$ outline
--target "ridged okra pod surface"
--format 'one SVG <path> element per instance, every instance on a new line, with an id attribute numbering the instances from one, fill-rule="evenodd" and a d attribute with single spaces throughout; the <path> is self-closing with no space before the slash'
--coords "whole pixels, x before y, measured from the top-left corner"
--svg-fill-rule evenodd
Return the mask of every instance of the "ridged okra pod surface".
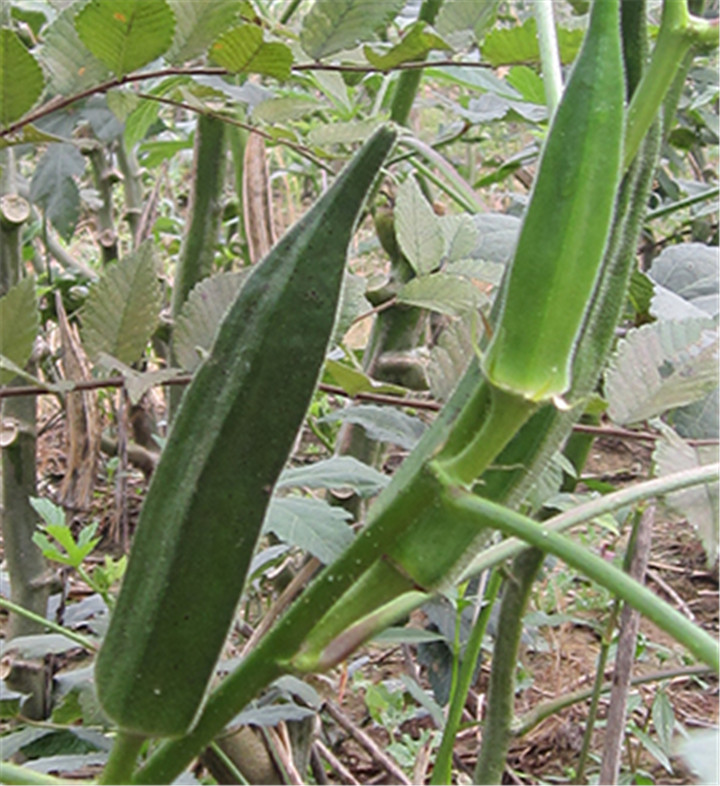
<path id="1" fill-rule="evenodd" d="M 594 0 L 587 34 L 550 128 L 514 258 L 504 288 L 504 298 L 494 335 L 484 360 L 484 371 L 493 385 L 536 402 L 563 395 L 570 385 L 570 368 L 575 344 L 598 273 L 610 228 L 614 202 L 620 178 L 624 106 L 624 81 L 619 24 L 619 0 Z"/>
<path id="2" fill-rule="evenodd" d="M 335 318 L 349 241 L 364 198 L 395 139 L 394 131 L 383 127 L 362 147 L 331 188 L 254 270 L 223 320 L 211 352 L 185 394 L 143 505 L 125 578 L 96 666 L 97 691 L 104 710 L 123 729 L 141 735 L 178 736 L 190 727 L 201 704 L 233 618 L 272 491 L 306 413 L 324 359 Z"/>

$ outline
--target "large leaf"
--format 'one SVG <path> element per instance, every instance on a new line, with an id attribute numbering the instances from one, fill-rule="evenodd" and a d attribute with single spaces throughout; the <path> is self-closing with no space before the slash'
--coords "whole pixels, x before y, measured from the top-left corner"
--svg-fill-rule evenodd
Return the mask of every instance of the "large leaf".
<path id="1" fill-rule="evenodd" d="M 67 240 L 72 236 L 80 212 L 80 194 L 75 178 L 81 176 L 85 169 L 85 158 L 72 144 L 50 144 L 35 169 L 30 186 L 30 198 L 34 203 L 43 207 L 46 215 L 61 236 Z"/>
<path id="2" fill-rule="evenodd" d="M 718 297 L 719 278 L 718 261 L 718 249 L 699 243 L 685 243 L 667 248 L 654 260 L 649 272 L 650 278 L 658 285 L 680 297 L 696 309 L 713 317 L 719 312 Z M 656 297 L 653 302 L 652 311 L 658 318 L 667 318 L 666 310 Z"/>
<path id="3" fill-rule="evenodd" d="M 687 404 L 705 396 L 717 383 L 717 330 L 710 319 L 656 322 L 632 331 L 619 343 L 605 376 L 605 390 L 609 405 L 609 416 L 618 424 L 634 423 L 659 415 L 672 408 Z"/>
<path id="4" fill-rule="evenodd" d="M 487 298 L 475 285 L 463 277 L 443 272 L 439 272 L 428 275 L 416 277 L 407 282 L 400 290 L 397 296 L 398 302 L 409 305 L 413 305 L 452 316 L 463 316 L 474 312 Z"/>
<path id="5" fill-rule="evenodd" d="M 253 108 L 252 113 L 253 119 L 270 124 L 276 124 L 301 118 L 319 109 L 327 106 L 324 102 L 314 97 L 307 95 L 294 94 L 276 98 L 271 98 L 263 101 Z"/>
<path id="6" fill-rule="evenodd" d="M 45 33 L 44 44 L 40 52 L 40 57 L 49 75 L 52 88 L 60 95 L 67 95 L 79 92 L 106 80 L 110 73 L 106 65 L 94 56 L 81 40 L 74 24 L 74 19 L 77 9 L 69 6 L 54 20 Z"/>
<path id="7" fill-rule="evenodd" d="M 442 331 L 436 344 L 432 347 L 427 373 L 431 392 L 434 399 L 441 401 L 447 401 L 455 386 L 466 370 L 471 359 L 476 357 L 473 347 L 473 341 L 469 320 L 455 320 Z"/>
<path id="8" fill-rule="evenodd" d="M 214 40 L 233 25 L 242 9 L 246 4 L 245 0 L 212 0 L 212 2 L 187 2 L 187 0 L 168 0 L 176 20 L 176 25 L 173 43 L 166 55 L 168 62 L 176 65 L 180 65 L 203 54 Z"/>
<path id="9" fill-rule="evenodd" d="M 92 286 L 83 309 L 83 325 L 81 333 L 86 350 L 91 357 L 96 358 L 104 352 L 129 365 L 140 359 L 158 322 L 162 296 L 151 243 L 147 242 L 137 250 L 106 271 L 101 279 Z"/>
<path id="10" fill-rule="evenodd" d="M 317 499 L 297 497 L 274 497 L 270 504 L 263 530 L 272 532 L 282 541 L 307 551 L 326 565 L 336 559 L 353 542 L 353 533 L 347 523 L 352 515 L 347 511 Z"/>
<path id="11" fill-rule="evenodd" d="M 493 30 L 486 36 L 482 47 L 483 59 L 495 66 L 513 64 L 519 64 L 540 63 L 540 56 L 537 33 L 537 26 L 535 17 L 531 16 L 522 25 L 511 28 L 497 28 Z M 575 29 L 557 28 L 557 34 L 560 56 L 563 63 L 569 63 L 573 61 L 580 48 L 584 34 L 583 29 Z"/>
<path id="12" fill-rule="evenodd" d="M 370 439 L 395 444 L 410 451 L 416 445 L 426 428 L 425 424 L 416 417 L 411 416 L 399 409 L 387 406 L 383 407 L 374 405 L 359 405 L 338 410 L 322 418 L 322 422 L 332 422 L 341 421 L 361 426 L 365 431 Z"/>
<path id="13" fill-rule="evenodd" d="M 225 272 L 203 279 L 194 287 L 183 305 L 173 330 L 173 348 L 176 360 L 186 370 L 193 371 L 210 351 L 220 322 L 239 290 L 249 271 Z"/>
<path id="14" fill-rule="evenodd" d="M 465 214 L 450 214 L 440 218 L 439 222 L 445 241 L 445 260 L 449 263 L 463 259 L 470 255 L 477 248 L 479 240 L 479 232 L 470 215 Z"/>
<path id="15" fill-rule="evenodd" d="M 376 30 L 384 26 L 397 15 L 405 4 L 404 0 L 316 0 L 311 9 L 304 17 L 300 37 L 300 42 L 304 50 L 311 58 L 318 60 L 340 51 L 353 48 L 356 44 L 375 39 Z"/>
<path id="16" fill-rule="evenodd" d="M 256 25 L 244 24 L 229 31 L 216 40 L 210 48 L 210 55 L 213 61 L 234 73 L 249 72 L 262 74 L 285 80 L 289 79 L 293 58 L 291 50 L 284 43 L 264 41 L 262 29 Z"/>
<path id="17" fill-rule="evenodd" d="M 459 44 L 463 39 L 452 34 L 470 33 L 473 43 L 480 41 L 493 22 L 498 4 L 497 0 L 475 0 L 471 2 L 464 0 L 445 0 L 441 7 L 437 17 L 436 26 L 441 36 L 451 36 L 453 41 L 457 40 Z"/>
<path id="18" fill-rule="evenodd" d="M 400 41 L 387 51 L 376 51 L 368 46 L 364 46 L 364 53 L 369 63 L 379 69 L 391 69 L 403 63 L 424 60 L 431 50 L 450 50 L 451 46 L 422 21 L 420 21 L 407 30 Z"/>
<path id="19" fill-rule="evenodd" d="M 705 549 L 709 566 L 714 564 L 718 554 L 718 483 L 699 486 L 667 495 L 664 499 L 667 506 L 681 515 L 696 529 Z M 657 474 L 660 476 L 717 462 L 718 458 L 718 449 L 717 445 L 698 447 L 693 447 L 683 440 L 667 425 L 658 423 L 663 438 L 657 442 L 653 456 Z"/>
<path id="20" fill-rule="evenodd" d="M 499 213 L 481 213 L 473 216 L 473 221 L 478 232 L 477 246 L 471 257 L 478 259 L 505 264 L 513 258 L 522 221 L 517 217 Z"/>
<path id="21" fill-rule="evenodd" d="M 90 51 L 116 75 L 123 75 L 143 67 L 167 51 L 172 42 L 175 24 L 175 18 L 166 0 L 91 0 L 75 17 L 75 26 L 81 40 Z"/>
<path id="22" fill-rule="evenodd" d="M 362 496 L 372 496 L 378 493 L 389 482 L 389 478 L 370 466 L 348 456 L 339 456 L 302 467 L 287 469 L 281 475 L 276 488 L 303 487 L 332 489 L 343 488 L 349 488 Z"/>
<path id="23" fill-rule="evenodd" d="M 23 278 L 0 299 L 0 354 L 10 360 L 18 367 L 24 367 L 31 355 L 39 324 L 39 318 L 33 278 Z M 11 371 L 0 371 L 0 384 L 5 384 L 15 376 Z"/>
<path id="24" fill-rule="evenodd" d="M 418 275 L 430 273 L 439 266 L 445 250 L 445 242 L 438 218 L 423 194 L 415 179 L 410 177 L 398 189 L 395 213 L 395 228 L 398 242 L 402 251 Z"/>
<path id="25" fill-rule="evenodd" d="M 3 27 L 0 31 L 0 125 L 6 126 L 19 118 L 28 111 L 39 97 L 43 89 L 44 81 L 42 70 L 35 59 L 12 30 Z"/>

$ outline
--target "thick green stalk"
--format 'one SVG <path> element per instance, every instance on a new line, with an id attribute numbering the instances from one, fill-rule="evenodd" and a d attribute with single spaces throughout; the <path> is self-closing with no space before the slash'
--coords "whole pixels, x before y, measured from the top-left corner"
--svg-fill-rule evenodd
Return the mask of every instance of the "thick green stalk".
<path id="1" fill-rule="evenodd" d="M 560 100 L 563 88 L 562 73 L 553 13 L 552 4 L 539 0 L 535 0 L 534 5 L 535 16 L 537 23 L 538 40 L 542 67 L 542 73 L 548 108 L 551 117 Z"/>
<path id="2" fill-rule="evenodd" d="M 103 784 L 123 784 L 129 782 L 135 768 L 136 761 L 146 737 L 119 730 L 109 757 L 98 783 Z"/>
<path id="3" fill-rule="evenodd" d="M 468 638 L 457 684 L 452 694 L 446 722 L 434 766 L 430 783 L 435 785 L 451 783 L 453 748 L 460 724 L 463 710 L 476 668 L 489 618 L 502 582 L 502 575 L 497 569 L 491 573 L 483 598 L 483 606 Z"/>
<path id="4" fill-rule="evenodd" d="M 525 549 L 514 560 L 509 578 L 505 582 L 505 587 L 500 608 L 500 619 L 493 654 L 493 662 L 490 679 L 486 714 L 483 726 L 482 744 L 474 775 L 474 782 L 478 784 L 500 784 L 505 767 L 507 751 L 511 735 L 511 724 L 514 716 L 515 676 L 517 665 L 517 654 L 521 638 L 526 604 L 537 573 L 545 558 L 545 553 L 540 548 Z"/>
<path id="5" fill-rule="evenodd" d="M 458 489 L 454 494 L 454 506 L 458 516 L 475 513 L 478 529 L 492 527 L 506 535 L 518 537 L 530 545 L 558 557 L 616 595 L 633 607 L 684 646 L 697 658 L 716 670 L 720 671 L 720 652 L 717 641 L 648 589 L 631 578 L 620 569 L 564 536 L 533 520 L 491 501 L 470 494 Z"/>

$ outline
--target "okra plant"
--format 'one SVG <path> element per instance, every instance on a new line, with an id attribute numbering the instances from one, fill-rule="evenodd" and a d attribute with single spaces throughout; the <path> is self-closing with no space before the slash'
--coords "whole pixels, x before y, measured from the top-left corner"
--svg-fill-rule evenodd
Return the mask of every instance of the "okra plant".
<path id="1" fill-rule="evenodd" d="M 216 679 L 216 665 L 233 622 L 274 489 L 303 422 L 325 360 L 341 298 L 347 249 L 363 207 L 376 197 L 383 172 L 405 131 L 395 123 L 383 125 L 370 136 L 320 199 L 252 271 L 224 315 L 211 348 L 182 397 L 143 504 L 126 571 L 95 665 L 96 696 L 118 732 L 100 783 L 171 783 L 227 727 L 244 707 L 280 676 L 318 673 L 340 664 L 360 645 L 437 594 L 513 555 L 496 535 L 513 537 L 530 547 L 513 565 L 528 567 L 522 585 L 526 595 L 544 555 L 555 554 L 645 614 L 712 668 L 718 670 L 718 643 L 616 567 L 572 541 L 561 529 L 596 515 L 598 509 L 539 523 L 519 507 L 529 486 L 553 454 L 562 447 L 593 394 L 620 321 L 661 138 L 660 118 L 670 85 L 696 43 L 713 44 L 713 26 L 689 14 L 685 1 L 665 0 L 660 31 L 652 58 L 645 63 L 646 20 L 628 10 L 634 0 L 593 0 L 586 34 L 548 128 L 513 259 L 508 265 L 483 338 L 450 399 L 368 511 L 366 521 L 344 553 L 325 567 L 226 677 Z M 511 676 L 491 692 L 491 708 L 477 774 L 478 782 L 498 782 L 508 742 L 509 722 L 502 707 L 513 689 Z M 144 7 L 125 0 L 112 13 L 123 18 L 143 7 L 141 22 L 149 27 L 164 14 L 165 0 L 145 0 Z M 216 38 L 209 50 L 223 67 L 238 57 L 239 37 L 232 31 Z M 235 71 L 267 68 L 284 53 L 251 33 L 265 66 L 249 57 Z M 79 36 L 107 11 L 109 0 L 91 0 L 78 14 L 76 26 Z M 716 466 L 661 484 L 667 490 L 713 480 Z M 8 765 L 5 782 L 47 782 Z M 432 782 L 450 780 L 447 749 Z M 420 21 L 432 21 L 441 4 L 425 1 Z M 306 34 L 300 43 L 319 60 L 324 50 Z M 317 0 L 311 12 L 333 14 L 331 0 Z M 489 582 L 488 597 L 498 594 L 500 573 Z M 123 78 L 135 65 L 118 63 L 114 71 Z M 513 648 L 497 655 L 514 669 Z M 399 109 L 393 118 L 402 125 L 408 113 Z M 188 292 L 175 292 L 174 311 Z M 96 57 L 111 58 L 100 46 Z"/>

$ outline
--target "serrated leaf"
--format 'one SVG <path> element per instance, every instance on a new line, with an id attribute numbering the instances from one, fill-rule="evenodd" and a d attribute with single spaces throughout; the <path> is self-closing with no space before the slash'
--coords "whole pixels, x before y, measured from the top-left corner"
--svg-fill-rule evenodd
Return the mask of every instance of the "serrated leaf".
<path id="1" fill-rule="evenodd" d="M 252 115 L 255 120 L 271 124 L 282 123 L 304 117 L 322 107 L 326 106 L 323 102 L 311 96 L 291 95 L 278 98 L 269 99 L 261 102 L 252 110 Z"/>
<path id="2" fill-rule="evenodd" d="M 655 322 L 632 331 L 618 345 L 605 376 L 605 390 L 609 405 L 608 413 L 614 422 L 620 424 L 631 424 L 659 415 L 672 408 L 684 405 L 703 397 L 717 385 L 717 330 L 709 319 Z"/>
<path id="3" fill-rule="evenodd" d="M 464 373 L 470 361 L 475 355 L 469 321 L 465 320 L 456 320 L 446 327 L 442 332 L 437 342 L 431 351 L 427 372 L 431 393 L 434 399 L 441 401 L 447 401 L 460 378 Z"/>
<path id="4" fill-rule="evenodd" d="M 506 264 L 513 258 L 522 221 L 517 217 L 499 213 L 481 213 L 472 217 L 479 235 L 477 247 L 470 257 L 491 262 Z"/>
<path id="5" fill-rule="evenodd" d="M 648 275 L 657 284 L 678 296 L 696 308 L 711 316 L 717 315 L 719 310 L 719 301 L 718 292 L 720 281 L 717 247 L 712 247 L 699 243 L 684 243 L 664 249 L 653 262 Z M 660 318 L 666 318 L 666 309 L 654 299 L 652 313 Z"/>
<path id="6" fill-rule="evenodd" d="M 718 523 L 718 482 L 706 485 L 695 487 L 667 495 L 664 499 L 667 506 L 686 519 L 697 531 L 706 553 L 708 565 L 713 565 L 717 559 L 719 530 Z M 659 421 L 658 426 L 663 438 L 657 442 L 653 457 L 656 468 L 656 474 L 660 476 L 717 462 L 718 458 L 718 449 L 716 445 L 701 448 L 692 446 L 679 437 L 673 429 Z"/>
<path id="7" fill-rule="evenodd" d="M 521 65 L 519 66 L 513 66 L 507 76 L 507 81 L 522 95 L 523 99 L 532 103 L 544 106 L 546 105 L 546 96 L 544 82 L 537 72 L 528 66 Z"/>
<path id="8" fill-rule="evenodd" d="M 91 0 L 75 17 L 75 27 L 81 40 L 90 51 L 115 74 L 120 76 L 139 69 L 151 62 L 168 50 L 172 42 L 175 25 L 175 18 L 166 0 Z"/>
<path id="9" fill-rule="evenodd" d="M 308 13 L 304 16 L 300 36 L 300 42 L 303 49 L 311 58 L 318 60 L 340 51 L 353 48 L 358 44 L 374 39 L 378 28 L 383 27 L 398 14 L 404 5 L 404 0 L 316 0 Z"/>
<path id="10" fill-rule="evenodd" d="M 158 322 L 162 298 L 161 286 L 158 280 L 152 245 L 147 241 L 135 252 L 127 256 L 115 265 L 107 269 L 101 279 L 92 286 L 83 309 L 82 339 L 89 356 L 96 359 L 102 351 L 129 365 L 140 359 Z"/>
<path id="11" fill-rule="evenodd" d="M 49 25 L 44 38 L 44 44 L 40 51 L 40 57 L 50 77 L 50 84 L 54 91 L 61 95 L 70 95 L 104 82 L 110 74 L 108 67 L 94 56 L 81 40 L 75 27 L 74 20 L 77 8 L 68 7 Z"/>
<path id="12" fill-rule="evenodd" d="M 361 141 L 368 137 L 383 123 L 387 120 L 387 116 L 381 115 L 364 120 L 327 123 L 315 127 L 308 133 L 307 140 L 309 145 L 321 147 L 338 144 L 349 144 Z"/>
<path id="13" fill-rule="evenodd" d="M 398 189 L 395 211 L 395 226 L 397 239 L 402 251 L 418 275 L 430 273 L 439 266 L 444 252 L 445 242 L 438 218 L 424 196 L 414 177 L 409 177 Z"/>
<path id="14" fill-rule="evenodd" d="M 353 533 L 347 522 L 351 517 L 348 511 L 317 499 L 296 497 L 274 497 L 270 504 L 263 530 L 273 532 L 280 540 L 308 552 L 325 564 L 332 562 L 351 544 L 354 538 Z"/>
<path id="15" fill-rule="evenodd" d="M 34 282 L 32 278 L 27 277 L 22 279 L 0 299 L 0 354 L 19 367 L 24 367 L 31 355 L 39 324 L 39 317 Z M 0 374 L 0 384 L 6 384 L 17 375 L 11 371 L 3 370 Z"/>
<path id="16" fill-rule="evenodd" d="M 285 470 L 281 475 L 276 488 L 306 487 L 330 489 L 349 488 L 362 496 L 372 496 L 378 493 L 388 484 L 389 478 L 370 466 L 348 456 L 338 456 L 309 465 Z"/>
<path id="17" fill-rule="evenodd" d="M 168 0 L 175 17 L 176 23 L 174 38 L 171 46 L 165 57 L 171 64 L 180 65 L 203 54 L 214 40 L 225 31 L 232 27 L 244 5 L 243 0 L 212 0 L 212 2 L 187 2 L 187 0 Z"/>
<path id="18" fill-rule="evenodd" d="M 122 376 L 125 383 L 125 389 L 132 406 L 139 404 L 143 396 L 152 388 L 171 380 L 180 374 L 184 370 L 176 368 L 164 368 L 148 371 L 139 372 L 104 352 L 99 352 L 96 365 L 101 366 L 111 372 L 118 371 Z"/>
<path id="19" fill-rule="evenodd" d="M 210 351 L 219 325 L 224 315 L 236 297 L 250 270 L 237 272 L 225 272 L 203 279 L 192 289 L 179 314 L 173 330 L 173 352 L 178 363 L 187 371 L 193 371 Z"/>
<path id="20" fill-rule="evenodd" d="M 469 281 L 461 277 L 447 273 L 440 272 L 414 278 L 407 282 L 398 292 L 397 299 L 399 303 L 416 306 L 452 316 L 463 316 L 474 312 L 487 298 Z"/>
<path id="21" fill-rule="evenodd" d="M 447 263 L 459 261 L 469 256 L 477 247 L 479 239 L 479 233 L 470 215 L 462 214 L 460 215 L 449 215 L 438 218 L 445 242 L 445 250 L 444 255 Z"/>
<path id="22" fill-rule="evenodd" d="M 411 416 L 394 407 L 386 407 L 371 405 L 358 405 L 336 411 L 322 418 L 321 422 L 334 422 L 341 421 L 361 426 L 366 432 L 369 438 L 378 441 L 392 443 L 410 451 L 416 445 L 426 428 L 425 424 L 416 417 Z"/>
<path id="23" fill-rule="evenodd" d="M 149 128 L 157 119 L 161 103 L 149 99 L 139 99 L 138 106 L 130 113 L 125 122 L 124 143 L 127 150 L 132 150 L 136 144 L 143 140 Z M 190 81 L 186 76 L 179 75 L 170 77 L 148 91 L 149 95 L 160 97 L 165 96 Z"/>
<path id="24" fill-rule="evenodd" d="M 484 40 L 482 48 L 483 58 L 493 66 L 516 64 L 540 64 L 540 57 L 537 33 L 537 26 L 535 17 L 531 16 L 520 26 L 509 28 L 497 28 L 488 33 Z M 558 27 L 557 33 L 559 52 L 563 64 L 571 63 L 575 58 L 580 48 L 584 35 L 584 31 L 580 29 L 569 29 Z"/>
<path id="25" fill-rule="evenodd" d="M 229 31 L 215 41 L 210 48 L 210 56 L 214 62 L 233 73 L 248 72 L 271 76 L 283 81 L 288 79 L 293 61 L 292 51 L 285 44 L 277 42 L 264 42 L 262 29 L 256 25 L 244 24 Z"/>
<path id="26" fill-rule="evenodd" d="M 33 56 L 25 47 L 15 32 L 8 28 L 1 28 L 0 33 L 0 125 L 7 126 L 24 115 L 34 104 L 41 94 L 44 86 L 44 77 L 41 68 Z"/>
<path id="27" fill-rule="evenodd" d="M 474 0 L 474 2 L 467 2 L 467 0 L 445 0 L 437 16 L 436 25 L 438 32 L 443 36 L 465 31 L 471 31 L 476 42 L 482 39 L 486 31 L 493 23 L 498 3 L 497 0 Z"/>
<path id="28" fill-rule="evenodd" d="M 72 235 L 80 212 L 80 194 L 75 178 L 81 176 L 85 169 L 85 159 L 75 146 L 68 144 L 50 144 L 38 163 L 33 174 L 30 189 L 30 198 L 34 203 L 43 207 L 46 215 L 61 236 L 67 241 Z"/>
<path id="29" fill-rule="evenodd" d="M 429 26 L 425 22 L 419 21 L 408 29 L 398 43 L 386 51 L 377 51 L 366 45 L 363 51 L 368 62 L 376 68 L 383 70 L 394 68 L 402 63 L 420 61 L 424 60 L 432 50 L 449 50 L 453 48 Z"/>
<path id="30" fill-rule="evenodd" d="M 65 514 L 62 507 L 53 503 L 52 501 L 46 498 L 38 498 L 32 497 L 28 500 L 35 511 L 42 519 L 45 525 L 50 525 L 63 526 L 65 523 Z"/>

